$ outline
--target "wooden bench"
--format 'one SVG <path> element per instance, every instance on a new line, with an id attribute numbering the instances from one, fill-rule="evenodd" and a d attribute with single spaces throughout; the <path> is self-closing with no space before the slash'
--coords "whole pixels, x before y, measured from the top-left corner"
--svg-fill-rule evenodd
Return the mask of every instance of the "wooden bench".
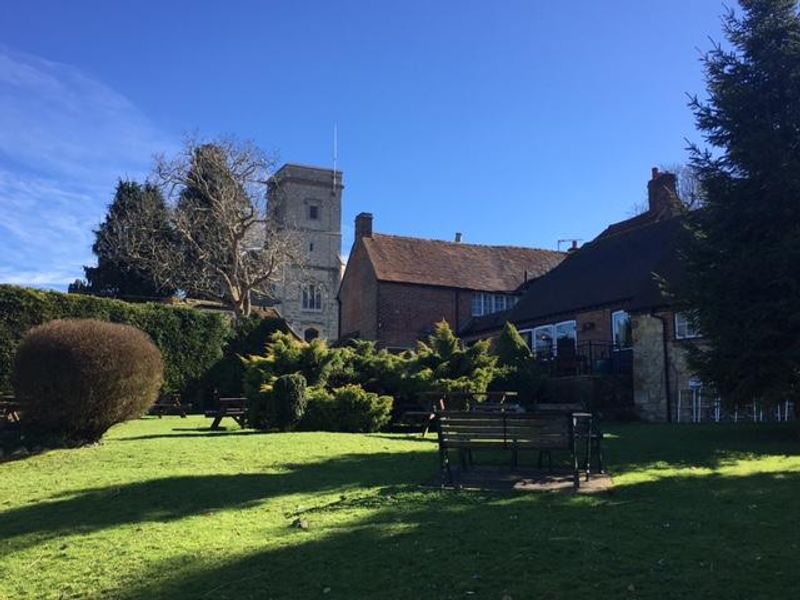
<path id="1" fill-rule="evenodd" d="M 191 410 L 191 403 L 183 404 L 179 394 L 162 394 L 150 410 L 150 414 L 156 415 L 160 418 L 167 414 L 176 414 L 185 419 L 187 415 L 187 410 Z"/>
<path id="2" fill-rule="evenodd" d="M 246 425 L 246 415 L 247 411 L 246 406 L 247 402 L 247 398 L 218 398 L 218 405 L 216 409 L 206 411 L 204 416 L 214 419 L 210 428 L 214 430 L 218 429 L 223 418 L 228 417 L 233 418 L 243 429 Z"/>
<path id="3" fill-rule="evenodd" d="M 540 467 L 543 454 L 558 450 L 568 451 L 571 455 L 573 481 L 576 488 L 580 485 L 577 445 L 576 424 L 586 413 L 571 415 L 555 414 L 516 413 L 442 412 L 438 417 L 440 467 L 443 484 L 453 483 L 449 452 L 457 449 L 464 469 L 472 460 L 471 453 L 476 450 L 499 450 L 510 451 L 512 455 L 512 465 L 516 466 L 519 450 L 535 450 L 540 452 L 539 459 Z M 589 476 L 588 457 L 589 447 L 587 443 L 587 481 Z"/>

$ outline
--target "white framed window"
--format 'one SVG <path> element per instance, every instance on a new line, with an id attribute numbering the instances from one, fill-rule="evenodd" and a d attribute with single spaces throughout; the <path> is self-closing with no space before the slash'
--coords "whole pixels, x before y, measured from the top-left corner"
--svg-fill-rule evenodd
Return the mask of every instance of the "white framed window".
<path id="1" fill-rule="evenodd" d="M 675 313 L 674 317 L 675 321 L 675 335 L 676 339 L 690 339 L 700 337 L 702 335 L 696 325 L 691 315 L 686 313 Z"/>
<path id="2" fill-rule="evenodd" d="M 574 353 L 577 347 L 577 325 L 575 320 L 569 320 L 553 324 L 541 325 L 527 331 L 531 337 L 531 349 L 535 356 L 542 358 L 557 356 L 559 352 L 564 353 L 569 352 Z"/>
<path id="3" fill-rule="evenodd" d="M 322 311 L 322 291 L 320 286 L 316 284 L 310 284 L 302 286 L 302 309 L 308 311 Z"/>
<path id="4" fill-rule="evenodd" d="M 632 345 L 632 333 L 631 320 L 629 314 L 623 310 L 612 312 L 612 342 L 616 350 L 629 349 Z"/>
<path id="5" fill-rule="evenodd" d="M 472 305 L 471 309 L 472 316 L 481 316 L 503 311 L 510 309 L 517 303 L 517 296 L 502 294 L 496 294 L 480 292 L 475 292 L 472 297 Z"/>

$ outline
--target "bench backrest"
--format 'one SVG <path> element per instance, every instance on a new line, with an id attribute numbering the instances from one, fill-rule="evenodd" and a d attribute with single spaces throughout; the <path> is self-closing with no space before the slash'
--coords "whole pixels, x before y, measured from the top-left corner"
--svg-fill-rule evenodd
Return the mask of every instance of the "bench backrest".
<path id="1" fill-rule="evenodd" d="M 238 398 L 229 397 L 225 398 L 218 398 L 219 407 L 222 409 L 242 409 L 246 408 L 247 400 L 246 398 Z"/>
<path id="2" fill-rule="evenodd" d="M 483 445 L 553 449 L 570 449 L 572 442 L 571 419 L 565 414 L 538 414 L 451 412 L 444 412 L 439 415 L 439 442 L 441 447 L 478 447 Z"/>

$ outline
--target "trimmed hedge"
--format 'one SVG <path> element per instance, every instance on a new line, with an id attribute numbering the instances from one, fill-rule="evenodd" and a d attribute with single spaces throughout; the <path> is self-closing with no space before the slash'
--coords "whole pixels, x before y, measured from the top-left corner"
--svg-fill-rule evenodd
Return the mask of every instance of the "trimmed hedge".
<path id="1" fill-rule="evenodd" d="M 117 300 L 82 295 L 47 292 L 0 284 L 0 390 L 11 390 L 13 363 L 17 347 L 26 333 L 35 326 L 57 319 L 91 319 L 131 325 L 147 333 L 162 353 L 165 366 L 165 391 L 183 393 L 206 377 L 210 369 L 222 359 L 231 333 L 230 321 L 225 315 L 202 312 L 194 309 L 153 303 L 133 304 Z"/>
<path id="2" fill-rule="evenodd" d="M 161 354 L 148 336 L 136 327 L 90 319 L 55 320 L 31 329 L 19 345 L 15 360 L 14 387 L 18 398 L 25 403 L 23 422 L 26 432 L 37 437 L 54 438 L 72 443 L 95 443 L 112 425 L 141 416 L 154 404 L 163 382 L 163 364 Z"/>

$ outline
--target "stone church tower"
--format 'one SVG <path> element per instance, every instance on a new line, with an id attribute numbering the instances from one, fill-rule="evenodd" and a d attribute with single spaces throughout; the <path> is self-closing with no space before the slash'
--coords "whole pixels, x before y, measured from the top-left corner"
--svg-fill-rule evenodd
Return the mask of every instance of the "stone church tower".
<path id="1" fill-rule="evenodd" d="M 308 341 L 317 337 L 334 341 L 338 336 L 338 308 L 337 295 L 343 271 L 341 252 L 341 205 L 343 185 L 341 171 L 291 164 L 285 164 L 270 178 L 268 185 L 269 216 L 280 226 L 295 229 L 301 246 L 306 255 L 305 264 L 290 266 L 277 286 L 276 295 L 278 310 L 296 332 Z"/>

